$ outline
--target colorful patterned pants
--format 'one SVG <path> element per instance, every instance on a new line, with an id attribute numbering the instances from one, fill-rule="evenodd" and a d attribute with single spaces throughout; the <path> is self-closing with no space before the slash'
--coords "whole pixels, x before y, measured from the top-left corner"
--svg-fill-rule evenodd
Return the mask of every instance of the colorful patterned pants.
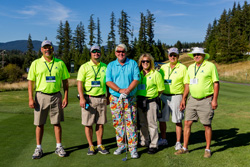
<path id="1" fill-rule="evenodd" d="M 124 134 L 125 132 L 125 128 L 124 121 L 126 124 L 126 131 L 128 146 L 129 150 L 131 153 L 137 151 L 137 145 L 138 141 L 137 136 L 137 126 L 136 128 L 137 122 L 137 108 L 136 97 L 132 97 L 124 99 L 118 102 L 118 98 L 112 95 L 110 97 L 110 105 L 112 116 L 113 121 L 113 125 L 116 131 L 116 135 L 117 145 L 118 147 L 123 149 L 125 146 L 125 138 Z"/>

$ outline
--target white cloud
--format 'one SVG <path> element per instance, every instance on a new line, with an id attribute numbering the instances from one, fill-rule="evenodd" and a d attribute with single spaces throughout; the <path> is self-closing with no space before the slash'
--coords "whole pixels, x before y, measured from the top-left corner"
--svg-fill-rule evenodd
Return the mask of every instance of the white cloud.
<path id="1" fill-rule="evenodd" d="M 156 10 L 158 11 L 153 12 L 156 16 L 161 17 L 171 17 L 184 16 L 188 16 L 188 14 L 182 13 L 171 13 L 171 14 L 161 10 Z"/>

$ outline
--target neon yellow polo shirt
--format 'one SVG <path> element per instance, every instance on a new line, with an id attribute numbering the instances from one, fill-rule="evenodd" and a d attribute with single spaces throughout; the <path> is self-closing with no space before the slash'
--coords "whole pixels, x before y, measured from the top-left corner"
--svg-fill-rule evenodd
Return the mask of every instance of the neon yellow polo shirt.
<path id="1" fill-rule="evenodd" d="M 177 62 L 176 66 L 172 69 L 171 70 L 170 63 L 165 64 L 161 66 L 160 72 L 162 76 L 164 79 L 165 86 L 165 90 L 162 92 L 165 94 L 183 94 L 184 90 L 185 84 L 189 84 L 188 79 L 186 73 L 187 75 L 187 67 L 179 62 Z M 169 84 L 165 81 L 167 80 L 171 80 L 171 84 Z"/>
<path id="2" fill-rule="evenodd" d="M 158 71 L 154 70 L 154 71 L 152 70 L 144 76 L 143 73 L 143 71 L 141 71 L 141 79 L 140 83 L 137 88 L 138 88 L 137 93 L 137 95 L 143 96 L 151 98 L 154 98 L 158 96 L 158 92 L 161 91 L 163 91 L 165 89 L 164 84 L 164 82 L 161 75 Z M 141 89 L 141 85 L 145 85 L 143 89 Z"/>
<path id="3" fill-rule="evenodd" d="M 89 61 L 82 65 L 81 66 L 78 72 L 77 80 L 83 82 L 84 93 L 92 96 L 97 96 L 102 95 L 106 93 L 106 73 L 107 65 L 104 63 L 100 62 L 98 65 L 94 64 L 92 60 Z M 91 85 L 92 81 L 96 81 L 100 81 L 100 87 L 92 87 Z M 96 76 L 96 80 L 95 79 Z"/>
<path id="4" fill-rule="evenodd" d="M 63 61 L 54 57 L 53 58 L 51 62 L 47 62 L 44 58 L 43 55 L 41 58 L 37 59 L 34 61 L 32 63 L 29 70 L 27 79 L 33 81 L 35 81 L 36 91 L 40 91 L 44 93 L 55 93 L 60 91 L 62 84 L 62 80 L 65 80 L 69 78 L 70 76 L 65 64 L 64 63 Z M 51 76 L 55 76 L 55 82 L 46 82 L 46 77 L 50 75 L 49 69 L 51 69 L 51 75 Z M 53 68 L 52 65 L 52 63 L 53 64 Z M 47 67 L 46 65 L 47 63 Z"/>
<path id="5" fill-rule="evenodd" d="M 216 67 L 213 63 L 206 61 L 204 61 L 200 67 L 199 71 L 197 65 L 196 67 L 196 71 L 197 73 L 195 78 L 195 63 L 189 66 L 188 71 L 188 78 L 190 83 L 190 79 L 197 78 L 198 80 L 198 84 L 189 84 L 189 89 L 192 97 L 199 99 L 210 95 L 214 93 L 214 84 L 212 83 L 219 81 L 218 73 Z"/>

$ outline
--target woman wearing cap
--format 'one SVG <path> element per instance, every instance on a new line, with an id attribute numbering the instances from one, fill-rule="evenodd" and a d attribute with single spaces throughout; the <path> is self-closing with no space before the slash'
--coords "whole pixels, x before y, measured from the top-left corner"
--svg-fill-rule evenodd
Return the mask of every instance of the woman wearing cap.
<path id="1" fill-rule="evenodd" d="M 157 152 L 158 150 L 158 144 L 157 146 L 158 139 L 157 116 L 157 112 L 159 109 L 157 100 L 159 100 L 159 96 L 163 91 L 165 89 L 163 80 L 160 73 L 158 71 L 154 70 L 154 60 L 153 58 L 150 54 L 146 53 L 140 56 L 138 64 L 139 64 L 139 68 L 141 72 L 141 80 L 139 85 L 138 86 L 137 96 L 138 100 L 138 110 L 140 126 L 141 126 L 140 131 L 141 145 L 146 147 L 149 143 L 149 135 L 150 137 L 151 143 L 150 143 L 148 152 L 149 154 L 153 154 Z"/>

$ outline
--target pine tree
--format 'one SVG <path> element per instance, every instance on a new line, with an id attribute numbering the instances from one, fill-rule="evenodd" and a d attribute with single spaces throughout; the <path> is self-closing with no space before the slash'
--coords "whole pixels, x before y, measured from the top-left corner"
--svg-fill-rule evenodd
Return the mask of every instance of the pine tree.
<path id="1" fill-rule="evenodd" d="M 89 36 L 89 43 L 87 43 L 91 46 L 95 43 L 94 39 L 96 38 L 94 34 L 95 29 L 96 31 L 96 26 L 93 19 L 93 13 L 90 17 L 88 28 Z"/>
<path id="2" fill-rule="evenodd" d="M 34 48 L 31 36 L 31 34 L 29 34 L 27 44 L 27 49 L 29 50 L 27 50 L 23 66 L 23 70 L 24 68 L 25 70 L 30 67 L 31 64 L 36 58 L 35 54 L 33 50 Z"/>
<path id="3" fill-rule="evenodd" d="M 154 43 L 154 31 L 155 19 L 153 14 L 148 10 L 147 11 L 146 21 L 147 21 L 146 27 L 147 25 L 146 31 L 148 42 L 148 43 L 151 47 Z"/>
<path id="4" fill-rule="evenodd" d="M 126 12 L 125 13 L 122 9 L 121 14 L 121 18 L 119 19 L 118 32 L 120 36 L 120 43 L 121 43 L 125 44 L 128 48 L 129 50 L 129 40 L 128 35 L 132 34 L 131 33 L 130 27 L 131 25 L 128 19 L 129 19 L 129 17 Z"/>
<path id="5" fill-rule="evenodd" d="M 108 52 L 112 52 L 112 51 L 115 47 L 116 43 L 115 30 L 115 26 L 116 24 L 114 12 L 111 13 L 110 24 L 110 31 L 108 35 L 108 39 L 107 43 L 108 47 Z"/>
<path id="6" fill-rule="evenodd" d="M 176 44 L 174 45 L 177 49 L 178 48 L 179 51 L 181 51 L 182 47 L 183 49 L 182 43 L 178 40 Z"/>
<path id="7" fill-rule="evenodd" d="M 57 34 L 56 39 L 60 40 L 57 42 L 58 46 L 58 51 L 57 49 L 58 57 L 61 57 L 63 52 L 64 38 L 64 26 L 61 20 L 59 26 L 57 30 Z"/>
<path id="8" fill-rule="evenodd" d="M 70 65 L 71 59 L 70 50 L 70 46 L 72 38 L 70 25 L 69 24 L 67 20 L 65 23 L 64 31 L 63 29 L 64 39 L 63 52 L 63 56 L 62 58 L 69 71 L 70 71 Z"/>
<path id="9" fill-rule="evenodd" d="M 77 26 L 75 31 L 74 34 L 74 39 L 76 48 L 79 50 L 79 51 L 81 55 L 83 51 L 83 47 L 85 44 L 85 40 L 86 40 L 85 36 L 86 38 L 84 26 L 81 21 Z"/>
<path id="10" fill-rule="evenodd" d="M 100 47 L 103 41 L 101 37 L 100 25 L 100 21 L 98 17 L 97 20 L 97 43 Z"/>

